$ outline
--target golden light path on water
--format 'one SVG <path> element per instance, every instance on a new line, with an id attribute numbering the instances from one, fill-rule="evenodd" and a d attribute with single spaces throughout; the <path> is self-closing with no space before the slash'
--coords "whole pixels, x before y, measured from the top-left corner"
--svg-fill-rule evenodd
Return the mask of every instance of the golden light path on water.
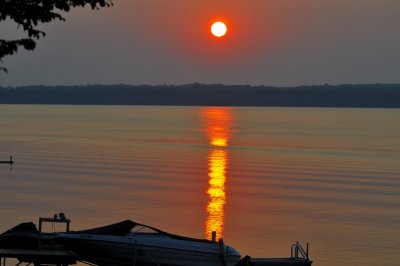
<path id="1" fill-rule="evenodd" d="M 207 213 L 208 215 L 206 225 L 206 234 L 209 239 L 211 239 L 212 233 L 214 230 L 217 234 L 217 237 L 220 238 L 223 236 L 224 222 L 224 208 L 226 201 L 225 184 L 226 180 L 227 152 L 224 150 L 214 149 L 210 151 L 208 160 L 209 168 L 209 186 L 207 192 L 209 195 L 209 199 L 207 207 Z"/>
<path id="2" fill-rule="evenodd" d="M 232 120 L 232 116 L 229 108 L 205 108 L 203 115 L 205 119 L 206 131 L 211 147 L 208 156 L 208 185 L 207 194 L 210 196 L 207 204 L 206 236 L 208 239 L 212 239 L 212 232 L 216 232 L 217 239 L 223 237 L 224 223 L 224 210 L 227 199 L 225 189 L 225 185 L 227 177 L 229 155 L 227 150 Z"/>

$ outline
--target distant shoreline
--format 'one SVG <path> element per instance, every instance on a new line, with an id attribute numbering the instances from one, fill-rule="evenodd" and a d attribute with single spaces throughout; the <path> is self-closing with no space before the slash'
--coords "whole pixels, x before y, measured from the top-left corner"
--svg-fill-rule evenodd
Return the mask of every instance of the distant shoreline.
<path id="1" fill-rule="evenodd" d="M 337 107 L 360 108 L 400 108 L 400 84 L 355 84 L 310 86 L 286 87 L 253 86 L 243 85 L 201 84 L 195 83 L 181 86 L 167 85 L 154 86 L 146 85 L 96 85 L 74 86 L 32 86 L 10 87 L 0 87 L 0 104 L 57 104 L 80 105 L 149 105 L 172 106 L 238 106 L 271 107 Z"/>

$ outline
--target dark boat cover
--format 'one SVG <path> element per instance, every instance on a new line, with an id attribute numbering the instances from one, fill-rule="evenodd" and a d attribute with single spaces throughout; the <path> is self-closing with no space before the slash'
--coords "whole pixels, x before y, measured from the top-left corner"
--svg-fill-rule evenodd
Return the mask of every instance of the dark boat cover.
<path id="1" fill-rule="evenodd" d="M 38 243 L 38 237 L 39 233 L 35 225 L 31 222 L 25 222 L 27 223 L 22 223 L 12 228 L 5 232 L 0 235 L 0 248 L 13 249 L 13 248 L 22 249 L 37 249 Z"/>
<path id="2" fill-rule="evenodd" d="M 31 222 L 24 222 L 26 223 L 22 223 L 12 228 L 1 234 L 2 235 L 4 235 L 13 232 L 29 232 L 38 233 L 38 231 L 35 224 Z"/>
<path id="3" fill-rule="evenodd" d="M 123 236 L 127 235 L 130 231 L 136 224 L 136 223 L 130 220 L 127 220 L 113 224 L 101 227 L 91 229 L 76 231 L 72 231 L 69 233 L 78 234 L 83 234 L 104 235 L 108 235 Z"/>

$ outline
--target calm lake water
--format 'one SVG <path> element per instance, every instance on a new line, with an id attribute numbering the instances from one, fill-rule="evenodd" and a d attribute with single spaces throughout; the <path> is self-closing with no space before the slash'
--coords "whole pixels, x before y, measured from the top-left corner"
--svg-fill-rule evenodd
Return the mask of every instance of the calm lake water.
<path id="1" fill-rule="evenodd" d="M 63 212 L 72 220 L 71 228 L 75 230 L 99 226 L 127 219 L 147 224 L 178 234 L 207 239 L 211 231 L 216 230 L 226 243 L 253 257 L 286 257 L 290 255 L 290 246 L 297 240 L 310 243 L 310 254 L 316 266 L 359 265 L 367 266 L 398 265 L 400 260 L 400 109 L 253 108 L 89 106 L 0 105 L 0 160 L 5 160 L 12 154 L 16 163 L 11 167 L 0 164 L 0 232 L 4 231 L 21 222 L 30 221 L 37 223 L 39 215 L 52 217 L 54 213 Z"/>

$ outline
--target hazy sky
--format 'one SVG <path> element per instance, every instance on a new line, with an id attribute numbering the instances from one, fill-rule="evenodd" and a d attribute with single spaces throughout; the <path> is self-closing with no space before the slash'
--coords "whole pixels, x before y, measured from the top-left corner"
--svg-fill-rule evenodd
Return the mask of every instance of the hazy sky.
<path id="1" fill-rule="evenodd" d="M 124 83 L 129 84 L 183 84 L 196 82 L 205 83 L 287 85 L 358 83 L 400 83 L 400 0 L 114 0 L 114 6 L 97 11 L 86 9 L 76 9 L 66 15 L 67 22 L 57 22 L 41 26 L 47 33 L 46 38 L 40 40 L 36 50 L 32 52 L 21 51 L 15 56 L 5 57 L 3 61 L 10 73 L 0 75 L 0 86 L 7 86 L 39 84 L 51 85 L 106 84 Z M 219 41 L 210 36 L 209 29 L 212 21 L 219 18 L 225 20 L 229 29 L 228 35 Z M 0 23 L 0 38 L 18 36 L 17 25 L 9 23 Z"/>

